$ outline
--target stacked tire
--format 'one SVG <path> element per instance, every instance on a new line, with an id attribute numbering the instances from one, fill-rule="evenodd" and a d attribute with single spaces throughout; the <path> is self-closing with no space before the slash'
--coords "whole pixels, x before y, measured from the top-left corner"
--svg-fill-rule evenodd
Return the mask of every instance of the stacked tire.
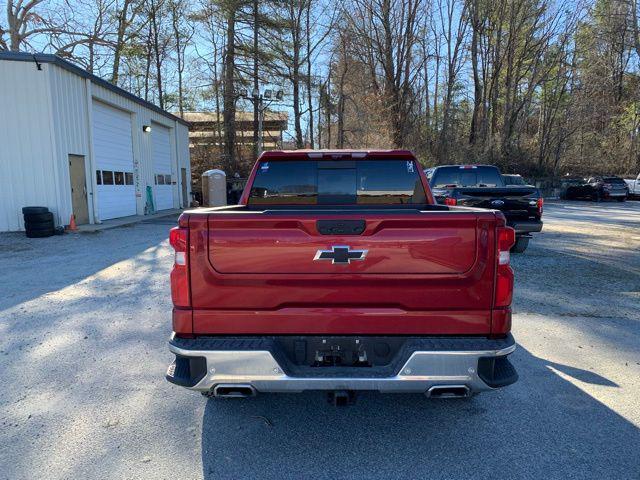
<path id="1" fill-rule="evenodd" d="M 48 207 L 35 207 L 23 207 L 22 210 L 26 232 L 26 236 L 30 238 L 41 238 L 53 236 L 55 232 L 55 227 L 53 213 L 49 212 Z"/>

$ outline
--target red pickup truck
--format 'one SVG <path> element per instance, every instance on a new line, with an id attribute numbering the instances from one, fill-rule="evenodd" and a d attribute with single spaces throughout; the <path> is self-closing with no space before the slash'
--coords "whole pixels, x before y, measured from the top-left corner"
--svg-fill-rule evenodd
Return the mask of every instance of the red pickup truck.
<path id="1" fill-rule="evenodd" d="M 463 397 L 516 382 L 518 376 L 507 356 L 515 350 L 515 342 L 510 333 L 513 278 L 509 254 L 515 235 L 499 211 L 436 204 L 422 168 L 410 151 L 266 151 L 256 163 L 238 205 L 184 211 L 169 237 L 176 257 L 171 276 L 173 331 L 168 347 L 176 356 L 165 377 L 172 383 L 216 397 L 246 397 L 265 392 L 327 391 L 336 404 L 352 402 L 356 391 L 419 392 L 431 397 Z"/>

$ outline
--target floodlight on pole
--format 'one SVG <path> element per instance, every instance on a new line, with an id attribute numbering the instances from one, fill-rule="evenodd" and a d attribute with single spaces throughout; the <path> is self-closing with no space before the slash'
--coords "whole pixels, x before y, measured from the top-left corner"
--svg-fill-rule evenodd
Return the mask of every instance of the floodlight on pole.
<path id="1" fill-rule="evenodd" d="M 252 96 L 248 97 L 246 94 L 247 90 L 243 90 L 245 98 L 251 101 L 258 111 L 258 139 L 257 143 L 258 147 L 258 154 L 262 153 L 263 147 L 263 127 L 264 115 L 269 105 L 275 101 L 282 101 L 284 97 L 284 93 L 283 90 L 278 90 L 266 89 L 261 93 L 259 88 L 254 88 L 252 91 Z"/>

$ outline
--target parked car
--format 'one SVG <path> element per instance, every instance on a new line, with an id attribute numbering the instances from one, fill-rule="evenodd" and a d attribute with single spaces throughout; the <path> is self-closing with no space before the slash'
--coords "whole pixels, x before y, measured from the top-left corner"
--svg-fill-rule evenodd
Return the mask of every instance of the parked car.
<path id="1" fill-rule="evenodd" d="M 640 175 L 639 173 L 635 180 L 627 179 L 623 180 L 627 183 L 628 193 L 629 197 L 640 197 Z"/>
<path id="2" fill-rule="evenodd" d="M 502 174 L 502 178 L 504 182 L 505 186 L 509 187 L 510 186 L 533 186 L 526 182 L 522 176 L 518 174 Z"/>
<path id="3" fill-rule="evenodd" d="M 576 194 L 576 187 L 582 186 L 586 183 L 586 179 L 581 177 L 563 177 L 560 181 L 560 190 L 559 195 L 560 199 L 569 199 Z"/>
<path id="4" fill-rule="evenodd" d="M 506 186 L 498 168 L 490 165 L 451 165 L 434 167 L 429 184 L 438 203 L 499 210 L 505 215 L 508 225 L 515 229 L 516 235 L 516 242 L 512 251 L 516 253 L 522 253 L 526 250 L 532 233 L 541 231 L 543 226 L 542 218 L 543 208 L 543 199 L 539 190 L 532 186 Z"/>
<path id="5" fill-rule="evenodd" d="M 265 392 L 327 391 L 335 404 L 349 403 L 357 390 L 422 393 L 430 397 L 463 397 L 516 382 L 517 374 L 507 357 L 516 347 L 510 332 L 513 280 L 509 252 L 516 234 L 499 211 L 436 204 L 416 158 L 409 151 L 265 151 L 256 162 L 238 205 L 183 212 L 169 239 L 176 253 L 171 278 L 174 332 L 168 346 L 176 356 L 167 373 L 168 381 L 213 397 L 246 397 Z"/>
<path id="6" fill-rule="evenodd" d="M 581 183 L 569 186 L 565 189 L 563 198 L 568 199 L 586 199 L 596 201 L 600 201 L 608 199 L 614 199 L 622 203 L 626 200 L 629 191 L 627 185 L 623 179 L 619 177 L 609 176 L 594 176 Z"/>

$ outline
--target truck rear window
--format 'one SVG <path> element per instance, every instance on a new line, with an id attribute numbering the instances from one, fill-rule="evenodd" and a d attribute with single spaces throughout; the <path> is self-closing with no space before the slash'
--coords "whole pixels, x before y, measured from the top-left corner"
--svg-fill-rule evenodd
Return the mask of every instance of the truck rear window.
<path id="1" fill-rule="evenodd" d="M 494 167 L 463 167 L 453 166 L 451 167 L 440 167 L 436 169 L 430 182 L 431 186 L 437 188 L 445 188 L 449 186 L 462 187 L 500 187 L 504 186 L 501 176 L 498 169 Z"/>
<path id="2" fill-rule="evenodd" d="M 248 205 L 307 205 L 402 204 L 426 204 L 426 196 L 418 172 L 419 167 L 414 161 L 398 160 L 316 161 L 303 160 L 299 161 L 268 161 L 260 164 L 250 192 Z"/>

